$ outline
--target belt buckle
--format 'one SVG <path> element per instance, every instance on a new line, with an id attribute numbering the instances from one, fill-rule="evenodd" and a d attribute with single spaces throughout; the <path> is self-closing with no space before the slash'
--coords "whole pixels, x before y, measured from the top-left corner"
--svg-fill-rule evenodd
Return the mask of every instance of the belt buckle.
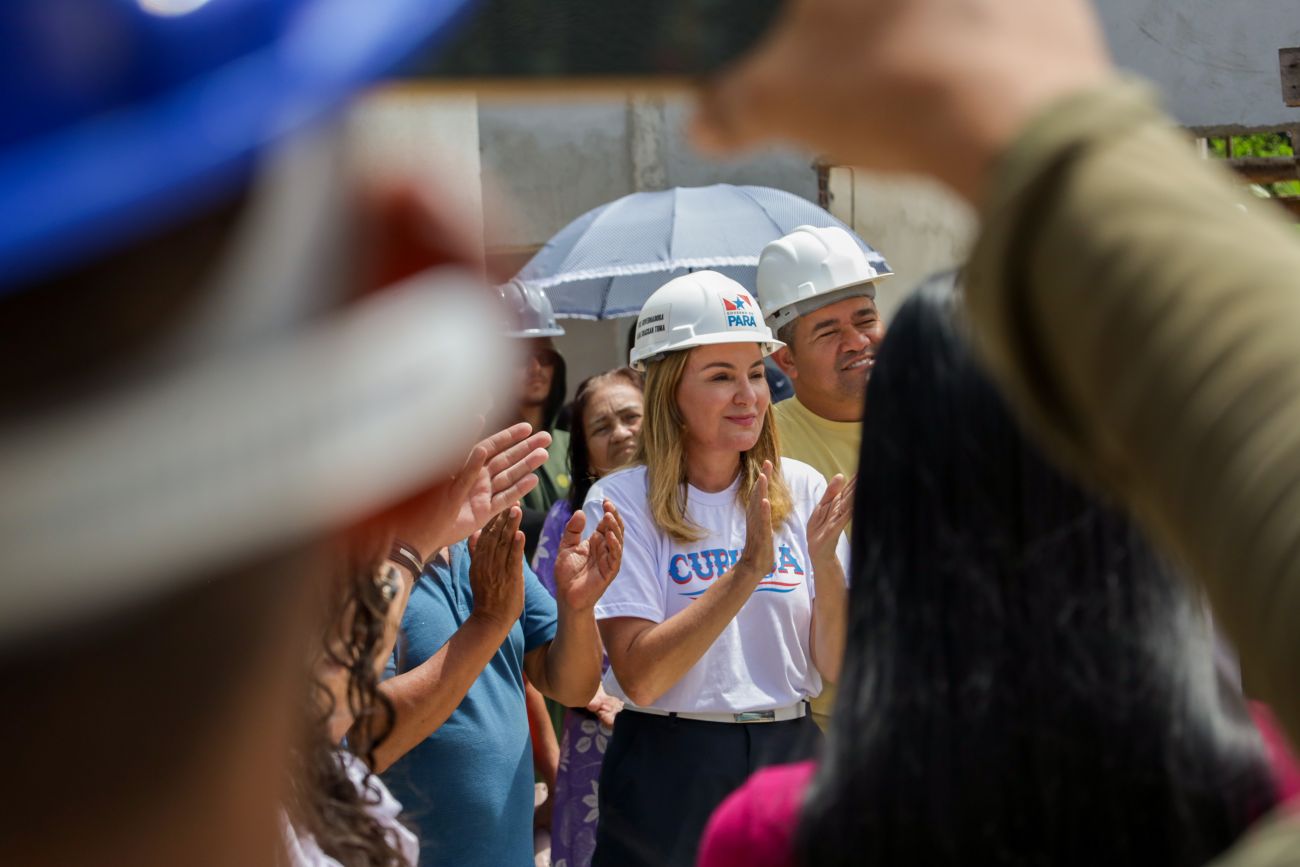
<path id="1" fill-rule="evenodd" d="M 733 714 L 736 723 L 775 722 L 776 713 L 772 710 Z"/>

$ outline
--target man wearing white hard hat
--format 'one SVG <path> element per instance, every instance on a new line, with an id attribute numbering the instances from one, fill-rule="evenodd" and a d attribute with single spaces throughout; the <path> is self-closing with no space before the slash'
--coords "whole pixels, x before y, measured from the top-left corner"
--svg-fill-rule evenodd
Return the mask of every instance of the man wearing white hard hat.
<path id="1" fill-rule="evenodd" d="M 641 444 L 634 465 L 605 476 L 593 485 L 583 507 L 591 524 L 610 501 L 626 521 L 622 566 L 595 610 L 611 665 L 604 688 L 626 702 L 602 765 L 595 865 L 693 865 L 699 838 L 713 809 L 759 767 L 813 756 L 821 738 L 808 713 L 808 702 L 837 671 L 843 643 L 846 590 L 842 559 L 850 496 L 843 477 L 828 482 L 806 463 L 782 458 L 764 370 L 763 358 L 779 347 L 755 300 L 741 285 L 714 271 L 701 271 L 672 280 L 649 297 L 639 314 L 630 362 L 646 374 Z"/>
<path id="2" fill-rule="evenodd" d="M 882 257 L 869 258 L 859 241 L 843 228 L 802 226 L 762 249 L 757 278 L 757 291 L 765 316 L 784 344 L 772 358 L 792 382 L 795 396 L 774 406 L 781 432 L 782 455 L 806 462 L 830 479 L 838 473 L 850 478 L 856 475 L 865 392 L 884 326 L 875 304 L 875 282 L 891 273 Z M 835 694 L 831 687 L 813 702 L 814 719 L 825 729 Z"/>
<path id="3" fill-rule="evenodd" d="M 811 464 L 829 478 L 838 472 L 849 476 L 856 472 L 864 392 L 885 327 L 875 306 L 875 282 L 891 274 L 885 261 L 877 256 L 871 259 L 853 235 L 839 227 L 800 227 L 762 249 L 757 278 L 757 294 L 765 316 L 785 345 L 772 358 L 793 382 L 795 397 L 776 405 L 782 433 L 783 453 Z"/>

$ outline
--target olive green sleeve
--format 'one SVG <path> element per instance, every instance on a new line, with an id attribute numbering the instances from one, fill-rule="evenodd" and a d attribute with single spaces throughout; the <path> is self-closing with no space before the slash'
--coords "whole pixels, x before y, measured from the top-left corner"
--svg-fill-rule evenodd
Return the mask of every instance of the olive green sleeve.
<path id="1" fill-rule="evenodd" d="M 1282 806 L 1269 818 L 1259 822 L 1238 843 L 1234 848 L 1212 863 L 1211 867 L 1297 867 L 1300 863 L 1300 824 L 1294 812 Z"/>
<path id="2" fill-rule="evenodd" d="M 1002 161 L 983 215 L 984 229 L 967 274 L 967 303 L 984 359 L 1039 442 L 1080 476 L 1116 495 L 1208 591 L 1220 624 L 1236 644 L 1253 688 L 1273 705 L 1294 741 L 1300 742 L 1300 235 L 1269 203 L 1251 197 L 1221 169 L 1197 156 L 1190 141 L 1159 111 L 1141 85 L 1116 84 L 1057 103 L 1032 123 Z"/>

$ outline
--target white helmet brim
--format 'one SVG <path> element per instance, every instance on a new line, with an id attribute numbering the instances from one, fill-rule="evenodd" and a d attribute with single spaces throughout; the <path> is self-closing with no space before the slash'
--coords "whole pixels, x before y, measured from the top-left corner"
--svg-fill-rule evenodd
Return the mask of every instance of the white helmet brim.
<path id="1" fill-rule="evenodd" d="M 242 354 L 220 354 L 84 406 L 25 424 L 0 436 L 0 475 L 7 491 L 0 501 L 0 640 L 8 640 L 113 610 L 176 588 L 216 568 L 341 527 L 421 489 L 469 447 L 488 396 L 505 388 L 511 353 L 483 289 L 468 272 L 447 269 L 420 275 L 275 342 Z"/>

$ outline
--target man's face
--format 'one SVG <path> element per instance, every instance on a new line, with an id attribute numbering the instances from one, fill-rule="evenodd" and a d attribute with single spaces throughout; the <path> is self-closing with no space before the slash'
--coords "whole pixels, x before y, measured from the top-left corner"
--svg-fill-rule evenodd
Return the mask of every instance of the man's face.
<path id="1" fill-rule="evenodd" d="M 835 407 L 834 417 L 860 417 L 864 390 L 874 364 L 877 348 L 884 335 L 884 328 L 873 299 L 865 297 L 853 297 L 834 303 L 799 318 L 794 324 L 794 339 L 788 348 L 779 351 L 778 363 L 792 379 L 798 397 L 809 408 L 823 413 Z"/>
<path id="2" fill-rule="evenodd" d="M 520 403 L 525 406 L 536 406 L 545 404 L 550 394 L 559 357 L 550 338 L 533 338 L 525 341 L 523 364 L 520 371 Z"/>

